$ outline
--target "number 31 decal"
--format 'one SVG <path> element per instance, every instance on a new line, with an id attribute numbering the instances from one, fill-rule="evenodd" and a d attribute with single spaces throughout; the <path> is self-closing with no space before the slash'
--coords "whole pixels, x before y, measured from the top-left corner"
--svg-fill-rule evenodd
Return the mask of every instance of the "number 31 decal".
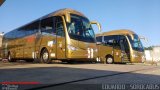
<path id="1" fill-rule="evenodd" d="M 87 49 L 88 53 L 88 58 L 93 58 L 94 54 L 93 56 L 93 49 L 91 48 L 89 48 Z"/>

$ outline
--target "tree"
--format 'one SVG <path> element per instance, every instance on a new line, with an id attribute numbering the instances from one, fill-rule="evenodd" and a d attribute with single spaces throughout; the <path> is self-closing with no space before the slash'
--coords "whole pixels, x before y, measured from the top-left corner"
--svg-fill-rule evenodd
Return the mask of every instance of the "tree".
<path id="1" fill-rule="evenodd" d="M 153 50 L 153 46 L 148 46 L 150 47 L 144 47 L 145 50 Z"/>

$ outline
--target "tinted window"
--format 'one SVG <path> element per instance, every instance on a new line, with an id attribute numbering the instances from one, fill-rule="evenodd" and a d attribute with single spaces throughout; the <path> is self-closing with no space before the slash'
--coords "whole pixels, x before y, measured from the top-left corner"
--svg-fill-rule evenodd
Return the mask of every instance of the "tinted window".
<path id="1" fill-rule="evenodd" d="M 26 35 L 31 35 L 36 33 L 37 31 L 38 33 L 39 27 L 39 21 L 35 21 L 37 22 L 33 22 L 33 23 L 28 25 L 24 28 L 25 30 Z"/>
<path id="2" fill-rule="evenodd" d="M 48 18 L 41 21 L 41 30 L 42 34 L 55 34 L 56 30 L 55 32 L 53 21 L 53 17 Z"/>
<path id="3" fill-rule="evenodd" d="M 89 20 L 87 18 L 73 14 L 71 14 L 71 22 L 67 24 L 68 30 L 69 35 L 71 39 L 79 40 L 80 41 L 91 42 L 95 42 L 96 40 L 95 39 L 95 35 Z"/>
<path id="4" fill-rule="evenodd" d="M 14 35 L 12 30 L 8 35 L 8 39 L 14 39 Z"/>
<path id="5" fill-rule="evenodd" d="M 104 36 L 104 44 L 106 45 L 115 46 L 119 46 L 117 47 L 121 46 L 119 44 L 119 35 L 113 35 L 109 36 Z"/>
<path id="6" fill-rule="evenodd" d="M 5 39 L 10 40 L 15 39 L 14 32 L 15 31 L 10 31 L 12 32 L 9 32 L 6 34 L 4 36 Z"/>
<path id="7" fill-rule="evenodd" d="M 26 34 L 25 33 L 25 29 L 23 28 L 19 29 L 18 29 L 16 33 L 16 38 L 21 38 L 25 36 Z"/>
<path id="8" fill-rule="evenodd" d="M 34 33 L 38 32 L 39 28 L 39 21 L 35 21 L 37 22 L 34 22 L 28 25 L 18 29 L 14 31 L 16 37 L 14 38 L 21 38 L 29 35 L 36 34 Z"/>
<path id="9" fill-rule="evenodd" d="M 65 35 L 63 24 L 62 18 L 60 17 L 56 17 L 55 20 L 55 26 L 57 35 L 60 36 L 64 37 Z"/>
<path id="10" fill-rule="evenodd" d="M 133 50 L 142 51 L 143 53 L 144 49 L 143 46 L 138 36 L 139 35 L 133 34 L 133 41 L 130 35 L 127 35 L 131 44 L 131 45 L 133 49 Z"/>
<path id="11" fill-rule="evenodd" d="M 96 37 L 97 42 L 102 42 L 102 36 L 98 36 L 100 37 Z"/>

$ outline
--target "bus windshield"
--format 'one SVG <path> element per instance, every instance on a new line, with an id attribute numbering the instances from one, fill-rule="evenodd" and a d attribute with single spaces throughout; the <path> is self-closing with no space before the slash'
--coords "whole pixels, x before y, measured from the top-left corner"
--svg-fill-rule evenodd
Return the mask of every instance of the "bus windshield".
<path id="1" fill-rule="evenodd" d="M 67 27 L 68 25 L 68 32 L 71 39 L 73 39 L 86 42 L 95 42 L 95 35 L 91 25 L 88 19 L 84 17 L 72 14 L 71 15 L 71 23 L 68 23 Z"/>
<path id="2" fill-rule="evenodd" d="M 132 40 L 130 35 L 128 35 L 129 40 L 132 46 L 133 50 L 140 51 L 142 51 L 143 53 L 144 49 L 143 46 L 138 36 L 139 35 L 133 34 L 134 39 Z"/>

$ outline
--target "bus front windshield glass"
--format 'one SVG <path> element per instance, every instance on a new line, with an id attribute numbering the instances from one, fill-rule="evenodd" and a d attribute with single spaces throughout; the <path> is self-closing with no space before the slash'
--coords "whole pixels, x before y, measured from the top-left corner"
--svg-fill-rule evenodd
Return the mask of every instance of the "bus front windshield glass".
<path id="1" fill-rule="evenodd" d="M 129 36 L 128 34 L 128 37 L 132 46 L 133 50 L 140 51 L 142 51 L 143 53 L 144 49 L 143 46 L 138 36 L 139 35 L 133 34 L 133 38 L 134 37 L 132 41 L 130 34 Z"/>
<path id="2" fill-rule="evenodd" d="M 95 42 L 95 35 L 91 25 L 88 19 L 84 17 L 72 14 L 71 15 L 71 23 L 68 23 L 67 27 L 68 25 L 68 32 L 71 39 L 73 39 L 86 42 Z"/>

